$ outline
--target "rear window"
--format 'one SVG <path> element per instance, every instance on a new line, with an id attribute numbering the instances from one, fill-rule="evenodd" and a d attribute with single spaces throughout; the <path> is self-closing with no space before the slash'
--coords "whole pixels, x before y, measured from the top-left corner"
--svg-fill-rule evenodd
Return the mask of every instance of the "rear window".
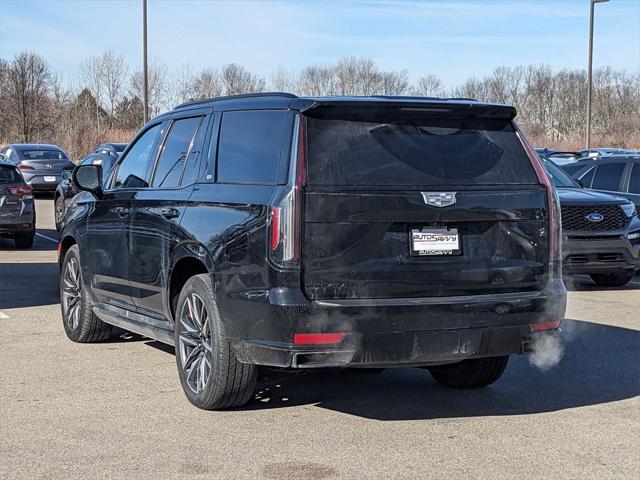
<path id="1" fill-rule="evenodd" d="M 22 183 L 22 178 L 19 172 L 14 168 L 10 166 L 0 165 L 0 184 L 7 184 Z"/>
<path id="2" fill-rule="evenodd" d="M 395 112 L 384 115 L 376 114 L 376 118 L 307 118 L 308 149 L 308 180 L 311 185 L 366 186 L 431 186 L 517 184 L 538 184 L 536 174 L 509 120 L 492 118 L 411 115 L 406 113 Z"/>
<path id="3" fill-rule="evenodd" d="M 24 160 L 66 160 L 67 158 L 64 152 L 57 150 L 18 150 L 21 158 Z"/>

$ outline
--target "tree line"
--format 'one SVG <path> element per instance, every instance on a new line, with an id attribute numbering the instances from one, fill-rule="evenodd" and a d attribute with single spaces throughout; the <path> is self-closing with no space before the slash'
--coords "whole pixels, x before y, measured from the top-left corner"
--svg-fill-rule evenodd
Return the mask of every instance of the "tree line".
<path id="1" fill-rule="evenodd" d="M 580 69 L 555 71 L 546 65 L 500 66 L 484 77 L 471 77 L 459 85 L 448 86 L 435 74 L 424 75 L 412 83 L 407 70 L 383 70 L 373 59 L 346 57 L 332 64 L 314 64 L 294 73 L 281 66 L 268 78 L 255 74 L 237 63 L 195 71 L 187 64 L 171 69 L 162 61 L 152 61 L 149 67 L 149 107 L 151 115 L 156 115 L 186 101 L 236 94 L 269 91 L 284 91 L 302 95 L 410 95 L 467 98 L 514 105 L 518 111 L 518 122 L 536 145 L 567 149 L 577 149 L 583 146 L 585 133 L 587 85 L 586 72 Z M 141 70 L 132 70 L 121 55 L 109 50 L 81 61 L 77 76 L 67 83 L 42 56 L 29 52 L 19 53 L 12 60 L 0 58 L 0 143 L 33 142 L 60 144 L 75 160 L 81 158 L 102 142 L 128 141 L 143 122 L 143 76 Z M 593 84 L 592 137 L 595 145 L 640 148 L 640 72 L 627 72 L 606 67 L 595 70 Z"/>

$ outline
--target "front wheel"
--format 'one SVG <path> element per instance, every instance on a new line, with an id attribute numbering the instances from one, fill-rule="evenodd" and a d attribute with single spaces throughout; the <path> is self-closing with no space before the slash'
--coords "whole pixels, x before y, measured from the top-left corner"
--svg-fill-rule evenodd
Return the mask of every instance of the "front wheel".
<path id="1" fill-rule="evenodd" d="M 591 278 L 597 285 L 605 287 L 620 287 L 626 285 L 633 278 L 633 274 L 590 274 Z"/>
<path id="2" fill-rule="evenodd" d="M 439 383 L 447 386 L 459 388 L 474 388 L 483 387 L 492 384 L 500 378 L 506 367 L 508 362 L 509 356 L 500 356 L 498 357 L 493 357 L 473 359 L 468 359 L 454 364 L 438 366 L 429 368 L 429 371 L 434 379 Z"/>
<path id="3" fill-rule="evenodd" d="M 206 274 L 192 276 L 184 286 L 180 294 L 176 309 L 175 339 L 177 368 L 182 386 L 189 401 L 198 408 L 212 410 L 242 406 L 249 401 L 254 391 L 257 377 L 257 369 L 255 365 L 243 364 L 238 361 L 230 343 L 225 337 L 223 327 L 215 301 L 210 277 Z"/>
<path id="4" fill-rule="evenodd" d="M 102 321 L 93 313 L 91 301 L 83 281 L 78 245 L 73 245 L 67 252 L 64 257 L 60 280 L 60 299 L 64 329 L 69 339 L 75 342 L 86 343 L 105 341 L 110 337 L 112 326 Z"/>

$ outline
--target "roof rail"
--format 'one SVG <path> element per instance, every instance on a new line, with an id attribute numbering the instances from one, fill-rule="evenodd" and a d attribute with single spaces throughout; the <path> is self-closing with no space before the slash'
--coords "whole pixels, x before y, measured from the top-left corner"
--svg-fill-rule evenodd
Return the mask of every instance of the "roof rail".
<path id="1" fill-rule="evenodd" d="M 412 95 L 414 96 L 408 96 L 402 95 L 398 96 L 386 95 L 371 95 L 371 97 L 382 98 L 395 99 L 400 98 L 404 99 L 427 100 L 453 101 L 469 101 L 478 102 L 478 100 L 473 98 L 459 97 L 446 97 L 420 96 Z"/>
<path id="2" fill-rule="evenodd" d="M 263 92 L 261 93 L 252 93 L 232 95 L 216 97 L 206 99 L 198 100 L 191 101 L 180 104 L 173 108 L 176 109 L 194 105 L 216 101 L 234 99 L 249 98 L 270 97 L 299 98 L 295 95 L 290 93 L 284 92 Z"/>

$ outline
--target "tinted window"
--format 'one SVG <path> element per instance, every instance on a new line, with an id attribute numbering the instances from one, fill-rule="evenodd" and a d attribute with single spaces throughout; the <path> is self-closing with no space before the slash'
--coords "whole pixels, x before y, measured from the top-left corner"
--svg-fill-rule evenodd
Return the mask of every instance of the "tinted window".
<path id="1" fill-rule="evenodd" d="M 165 141 L 156 169 L 152 185 L 158 187 L 170 187 L 179 185 L 181 177 L 191 143 L 197 129 L 201 122 L 202 117 L 194 117 L 174 121 Z"/>
<path id="2" fill-rule="evenodd" d="M 241 112 L 225 112 L 222 116 L 220 131 L 218 151 L 218 181 L 223 182 L 256 183 L 275 184 L 276 180 L 278 163 L 283 145 L 286 111 L 243 111 Z"/>
<path id="3" fill-rule="evenodd" d="M 118 144 L 114 145 L 114 148 L 117 153 L 120 153 L 124 151 L 127 145 L 128 144 Z"/>
<path id="4" fill-rule="evenodd" d="M 572 176 L 581 170 L 585 168 L 585 164 L 572 164 L 570 165 L 564 165 L 563 164 L 562 169 L 570 175 Z"/>
<path id="5" fill-rule="evenodd" d="M 625 167 L 625 163 L 613 163 L 609 164 L 602 164 L 597 167 L 591 188 L 595 189 L 615 191 L 619 189 L 620 180 Z"/>
<path id="6" fill-rule="evenodd" d="M 631 193 L 640 194 L 640 163 L 635 163 L 633 166 L 629 186 L 629 192 Z"/>
<path id="7" fill-rule="evenodd" d="M 591 188 L 591 185 L 596 168 L 591 168 L 585 173 L 581 175 L 580 180 L 585 188 Z"/>
<path id="8" fill-rule="evenodd" d="M 64 152 L 57 150 L 19 150 L 20 156 L 23 160 L 66 160 L 67 158 Z"/>
<path id="9" fill-rule="evenodd" d="M 18 171 L 14 168 L 9 166 L 0 165 L 0 184 L 5 184 L 22 183 L 22 177 Z"/>
<path id="10" fill-rule="evenodd" d="M 207 123 L 204 119 L 202 123 L 199 127 L 187 160 L 181 182 L 181 185 L 188 185 L 193 183 L 198 180 L 200 176 L 202 148 L 204 144 L 207 131 Z"/>
<path id="11" fill-rule="evenodd" d="M 148 130 L 142 135 L 128 152 L 119 165 L 114 185 L 114 188 L 134 188 L 147 186 L 145 178 L 145 174 L 152 155 L 156 140 L 160 132 L 161 124 L 158 124 Z"/>
<path id="12" fill-rule="evenodd" d="M 548 174 L 556 188 L 576 188 L 577 186 L 573 180 L 563 171 L 556 165 L 550 161 L 542 159 L 542 162 L 546 169 Z"/>
<path id="13" fill-rule="evenodd" d="M 440 186 L 492 184 L 536 184 L 537 176 L 509 120 L 462 117 L 428 116 L 390 109 L 369 114 L 347 112 L 327 118 L 307 118 L 308 148 L 308 180 L 310 184 L 323 185 L 391 186 L 430 185 Z"/>

